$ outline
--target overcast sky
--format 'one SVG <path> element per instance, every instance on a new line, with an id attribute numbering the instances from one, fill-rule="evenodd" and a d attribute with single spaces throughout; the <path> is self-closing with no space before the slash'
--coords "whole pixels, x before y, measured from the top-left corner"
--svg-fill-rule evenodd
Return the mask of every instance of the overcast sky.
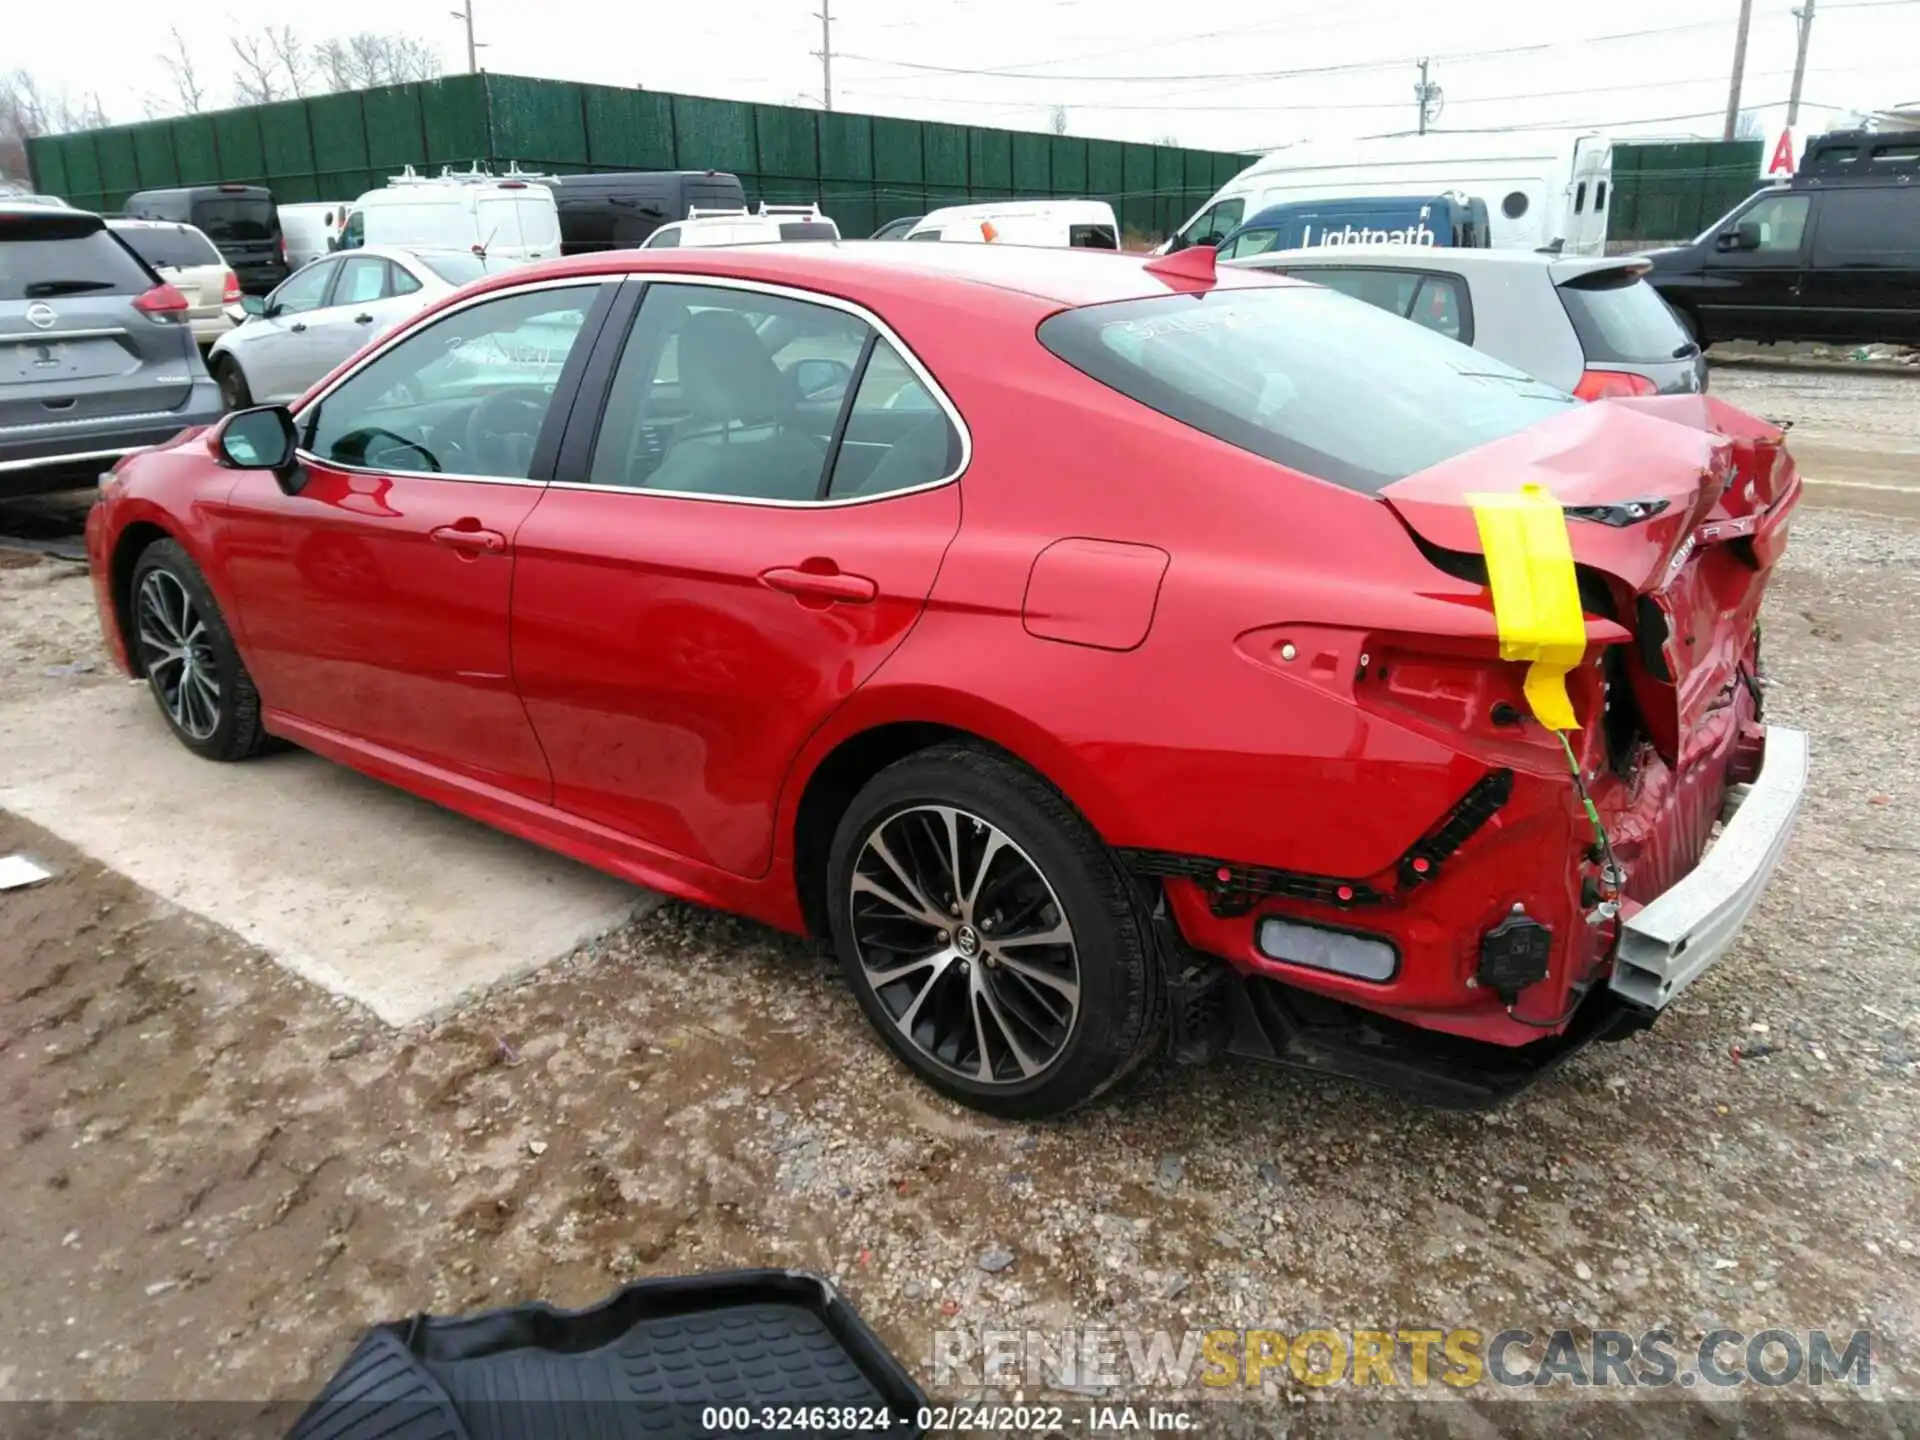
<path id="1" fill-rule="evenodd" d="M 1622 134 L 1717 135 L 1730 75 L 1738 0 L 1611 0 L 1611 4 L 1420 3 L 1416 0 L 1213 0 L 1203 5 L 1094 0 L 833 0 L 834 108 L 1045 130 L 1052 106 L 1065 105 L 1070 133 L 1243 150 L 1410 128 L 1415 118 L 1413 59 L 1427 53 L 1445 97 L 1439 128 L 1591 126 Z M 713 0 L 704 4 L 571 0 L 474 0 L 482 68 L 539 76 L 817 106 L 821 90 L 819 0 Z M 159 60 L 174 21 L 196 42 L 202 83 L 223 101 L 233 62 L 225 36 L 267 24 L 292 23 L 311 41 L 364 29 L 407 32 L 437 44 L 449 71 L 465 69 L 464 33 L 447 0 L 252 0 L 221 23 L 212 7 L 115 6 L 108 25 L 102 8 L 9 0 L 4 65 L 23 65 L 52 88 L 97 93 L 113 120 L 142 119 L 144 97 L 170 94 Z M 1801 121 L 1814 130 L 1849 111 L 1920 100 L 1920 0 L 1818 0 Z M 1794 0 L 1755 0 L 1742 103 L 1775 127 L 1783 117 L 1795 47 Z"/>

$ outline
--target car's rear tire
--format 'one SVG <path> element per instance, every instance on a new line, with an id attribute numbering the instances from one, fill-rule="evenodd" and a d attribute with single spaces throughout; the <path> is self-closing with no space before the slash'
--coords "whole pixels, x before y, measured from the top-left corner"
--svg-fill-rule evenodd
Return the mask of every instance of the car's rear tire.
<path id="1" fill-rule="evenodd" d="M 134 565 L 128 592 L 128 647 L 138 658 L 163 717 L 183 745 L 203 758 L 232 762 L 260 752 L 270 740 L 260 721 L 260 698 L 203 575 L 176 541 L 162 539 L 145 548 Z"/>
<path id="2" fill-rule="evenodd" d="M 228 411 L 250 408 L 253 404 L 250 388 L 238 364 L 225 354 L 214 357 L 211 368 L 222 397 L 223 404 Z"/>
<path id="3" fill-rule="evenodd" d="M 836 829 L 828 869 L 830 927 L 844 972 L 866 1014 L 891 1049 L 927 1083 L 967 1105 L 1008 1118 L 1036 1118 L 1059 1114 L 1097 1098 L 1126 1077 L 1159 1041 L 1165 1023 L 1163 984 L 1149 929 L 1131 885 L 1100 838 L 1063 796 L 1025 766 L 996 752 L 953 743 L 918 752 L 879 772 L 855 797 Z"/>

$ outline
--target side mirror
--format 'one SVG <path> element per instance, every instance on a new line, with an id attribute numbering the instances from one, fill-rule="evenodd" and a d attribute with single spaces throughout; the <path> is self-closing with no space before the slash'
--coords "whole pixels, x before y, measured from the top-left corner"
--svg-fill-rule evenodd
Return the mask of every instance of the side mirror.
<path id="1" fill-rule="evenodd" d="M 249 317 L 264 317 L 267 313 L 267 301 L 262 297 L 254 295 L 243 295 L 239 303 L 239 308 Z"/>
<path id="2" fill-rule="evenodd" d="M 1757 250 L 1761 248 L 1764 240 L 1763 229 L 1759 222 L 1751 221 L 1743 221 L 1736 226 L 1736 248 L 1743 250 Z"/>
<path id="3" fill-rule="evenodd" d="M 216 459 L 224 468 L 271 471 L 290 494 L 300 488 L 291 482 L 298 472 L 296 464 L 297 432 L 290 412 L 286 406 L 258 407 L 234 412 L 221 424 L 214 441 Z"/>
<path id="4" fill-rule="evenodd" d="M 852 368 L 841 361 L 825 358 L 809 358 L 798 362 L 793 371 L 795 383 L 803 399 L 821 399 L 843 394 L 852 377 Z"/>

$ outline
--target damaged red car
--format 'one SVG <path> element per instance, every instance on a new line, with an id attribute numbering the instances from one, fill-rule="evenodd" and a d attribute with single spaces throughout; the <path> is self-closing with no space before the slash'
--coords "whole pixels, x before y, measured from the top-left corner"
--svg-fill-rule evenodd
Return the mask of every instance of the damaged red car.
<path id="1" fill-rule="evenodd" d="M 1763 722 L 1758 613 L 1801 487 L 1778 430 L 1705 395 L 1584 404 L 1453 342 L 1326 289 L 1255 274 L 1214 274 L 1207 250 L 1157 260 L 1007 247 L 840 244 L 607 253 L 510 271 L 465 289 L 375 342 L 292 407 L 246 410 L 117 465 L 87 528 L 103 629 L 180 741 L 209 760 L 242 760 L 278 737 L 648 887 L 830 940 L 868 1019 L 905 1064 L 951 1096 L 1002 1115 L 1053 1114 L 1101 1095 L 1152 1055 L 1248 1054 L 1475 1106 L 1510 1095 L 1581 1044 L 1641 1028 L 1727 952 L 1783 850 L 1805 784 L 1805 737 Z M 1486 515 L 1519 494 L 1538 501 L 1518 569 L 1566 587 L 1559 665 L 1525 658 Z M 1561 719 L 1544 722 L 1535 680 L 1557 693 Z"/>

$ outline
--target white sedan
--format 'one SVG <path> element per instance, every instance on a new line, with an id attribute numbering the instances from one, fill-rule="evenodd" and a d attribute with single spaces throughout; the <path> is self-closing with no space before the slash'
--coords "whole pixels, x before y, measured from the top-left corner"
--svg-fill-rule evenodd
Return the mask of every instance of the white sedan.
<path id="1" fill-rule="evenodd" d="M 419 253 L 388 247 L 368 247 L 319 259 L 290 276 L 265 298 L 247 296 L 240 303 L 246 319 L 218 340 L 209 354 L 209 365 L 229 409 L 294 401 L 326 374 L 388 329 L 456 289 L 489 273 L 482 258 L 458 253 Z"/>

